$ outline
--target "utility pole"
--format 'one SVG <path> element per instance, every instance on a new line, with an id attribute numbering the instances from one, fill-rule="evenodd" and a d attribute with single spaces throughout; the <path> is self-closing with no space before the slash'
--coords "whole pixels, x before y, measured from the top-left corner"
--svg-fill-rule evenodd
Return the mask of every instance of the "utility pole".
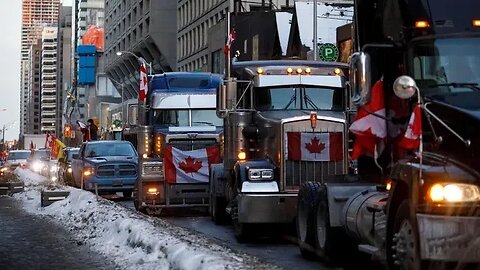
<path id="1" fill-rule="evenodd" d="M 317 40 L 318 42 L 317 31 L 317 0 L 312 1 L 314 5 L 313 10 L 313 47 L 314 61 L 317 61 L 318 55 Z"/>

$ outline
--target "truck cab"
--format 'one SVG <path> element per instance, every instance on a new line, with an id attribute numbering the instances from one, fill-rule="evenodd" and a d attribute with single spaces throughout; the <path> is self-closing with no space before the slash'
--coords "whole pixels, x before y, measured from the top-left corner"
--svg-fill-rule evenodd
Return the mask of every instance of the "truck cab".
<path id="1" fill-rule="evenodd" d="M 345 175 L 348 170 L 347 128 L 349 104 L 346 83 L 348 65 L 341 63 L 315 62 L 309 61 L 272 61 L 237 62 L 232 65 L 233 77 L 226 80 L 224 88 L 219 89 L 217 105 L 218 115 L 224 118 L 225 138 L 225 151 L 223 164 L 212 166 L 210 185 L 212 218 L 218 223 L 230 218 L 234 223 L 236 239 L 242 241 L 249 237 L 256 224 L 275 223 L 292 223 L 296 217 L 297 194 L 300 186 L 308 180 L 326 181 L 332 177 Z"/>
<path id="2" fill-rule="evenodd" d="M 223 120 L 216 116 L 215 101 L 216 90 L 221 82 L 221 76 L 217 74 L 205 73 L 172 72 L 153 76 L 150 80 L 150 90 L 147 97 L 148 110 L 140 109 L 139 119 L 143 124 L 132 128 L 129 133 L 136 136 L 137 147 L 140 153 L 139 160 L 141 165 L 139 173 L 139 180 L 135 190 L 134 202 L 137 209 L 152 214 L 160 214 L 163 209 L 168 209 L 192 207 L 207 207 L 209 198 L 208 194 L 209 166 L 221 162 L 221 148 L 223 136 Z"/>

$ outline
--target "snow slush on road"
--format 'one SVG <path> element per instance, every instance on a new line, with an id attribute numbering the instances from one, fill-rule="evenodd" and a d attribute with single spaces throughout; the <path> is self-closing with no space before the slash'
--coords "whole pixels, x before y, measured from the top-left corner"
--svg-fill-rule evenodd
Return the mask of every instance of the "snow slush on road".
<path id="1" fill-rule="evenodd" d="M 22 201 L 25 209 L 31 213 L 52 218 L 57 222 L 69 229 L 80 244 L 87 244 L 94 250 L 108 257 L 114 258 L 119 267 L 127 269 L 224 269 L 272 269 L 276 267 L 259 262 L 256 258 L 234 252 L 227 248 L 209 241 L 182 228 L 173 226 L 159 219 L 146 216 L 102 198 L 98 198 L 92 193 L 69 187 L 55 185 L 44 177 L 30 171 L 18 168 L 15 172 L 25 186 L 25 192 L 13 196 Z M 69 196 L 46 207 L 40 207 L 41 190 L 56 189 L 70 192 Z"/>

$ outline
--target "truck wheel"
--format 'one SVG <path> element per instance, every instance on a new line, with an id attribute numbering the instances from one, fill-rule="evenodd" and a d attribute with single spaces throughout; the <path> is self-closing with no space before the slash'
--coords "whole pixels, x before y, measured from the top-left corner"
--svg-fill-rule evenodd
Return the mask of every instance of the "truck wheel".
<path id="1" fill-rule="evenodd" d="M 351 245 L 341 227 L 330 227 L 330 221 L 328 203 L 328 199 L 326 187 L 322 185 L 323 186 L 319 186 L 318 197 L 318 201 L 315 207 L 313 220 L 314 226 L 314 239 L 317 255 L 325 262 L 336 265 L 340 263 L 342 254 L 344 255 Z"/>
<path id="2" fill-rule="evenodd" d="M 419 254 L 418 230 L 417 230 L 415 222 L 410 221 L 409 213 L 410 209 L 408 201 L 404 200 L 400 205 L 396 213 L 393 225 L 392 245 L 393 255 L 392 257 L 396 259 L 390 259 L 390 269 L 397 269 L 414 270 L 427 269 L 426 261 L 422 264 Z"/>
<path id="3" fill-rule="evenodd" d="M 314 208 L 317 203 L 319 195 L 318 192 L 320 187 L 320 183 L 314 182 L 308 182 L 303 184 L 300 190 L 298 196 L 298 203 L 296 224 L 298 245 L 301 253 L 304 258 L 311 259 L 315 259 L 314 233 L 315 229 L 313 220 L 314 216 Z"/>
<path id="4" fill-rule="evenodd" d="M 238 222 L 238 219 L 234 219 L 232 223 L 233 223 L 234 230 L 234 234 L 236 238 L 239 243 L 243 243 L 251 241 L 253 237 L 252 233 L 251 224 L 241 223 Z"/>

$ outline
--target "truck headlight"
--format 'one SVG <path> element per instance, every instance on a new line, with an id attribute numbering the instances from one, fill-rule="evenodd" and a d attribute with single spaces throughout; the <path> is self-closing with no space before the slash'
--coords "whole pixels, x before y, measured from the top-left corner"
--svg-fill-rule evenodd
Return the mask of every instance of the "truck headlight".
<path id="1" fill-rule="evenodd" d="M 8 167 L 4 167 L 0 169 L 1 172 L 5 172 L 8 171 Z"/>
<path id="2" fill-rule="evenodd" d="M 249 180 L 272 180 L 273 178 L 273 169 L 249 169 L 248 172 L 248 176 Z"/>
<path id="3" fill-rule="evenodd" d="M 34 161 L 32 165 L 33 171 L 38 172 L 39 172 L 43 169 L 43 165 L 42 162 L 38 161 Z"/>
<path id="4" fill-rule="evenodd" d="M 94 175 L 94 168 L 92 167 L 86 167 L 85 169 L 84 167 L 83 175 L 86 176 Z"/>
<path id="5" fill-rule="evenodd" d="M 72 171 L 73 171 L 71 167 L 70 166 L 67 170 L 68 173 L 72 173 Z"/>
<path id="6" fill-rule="evenodd" d="M 436 202 L 447 202 L 451 203 L 480 201 L 480 190 L 477 185 L 456 183 L 438 183 L 433 185 L 429 188 L 428 195 L 431 201 Z"/>

